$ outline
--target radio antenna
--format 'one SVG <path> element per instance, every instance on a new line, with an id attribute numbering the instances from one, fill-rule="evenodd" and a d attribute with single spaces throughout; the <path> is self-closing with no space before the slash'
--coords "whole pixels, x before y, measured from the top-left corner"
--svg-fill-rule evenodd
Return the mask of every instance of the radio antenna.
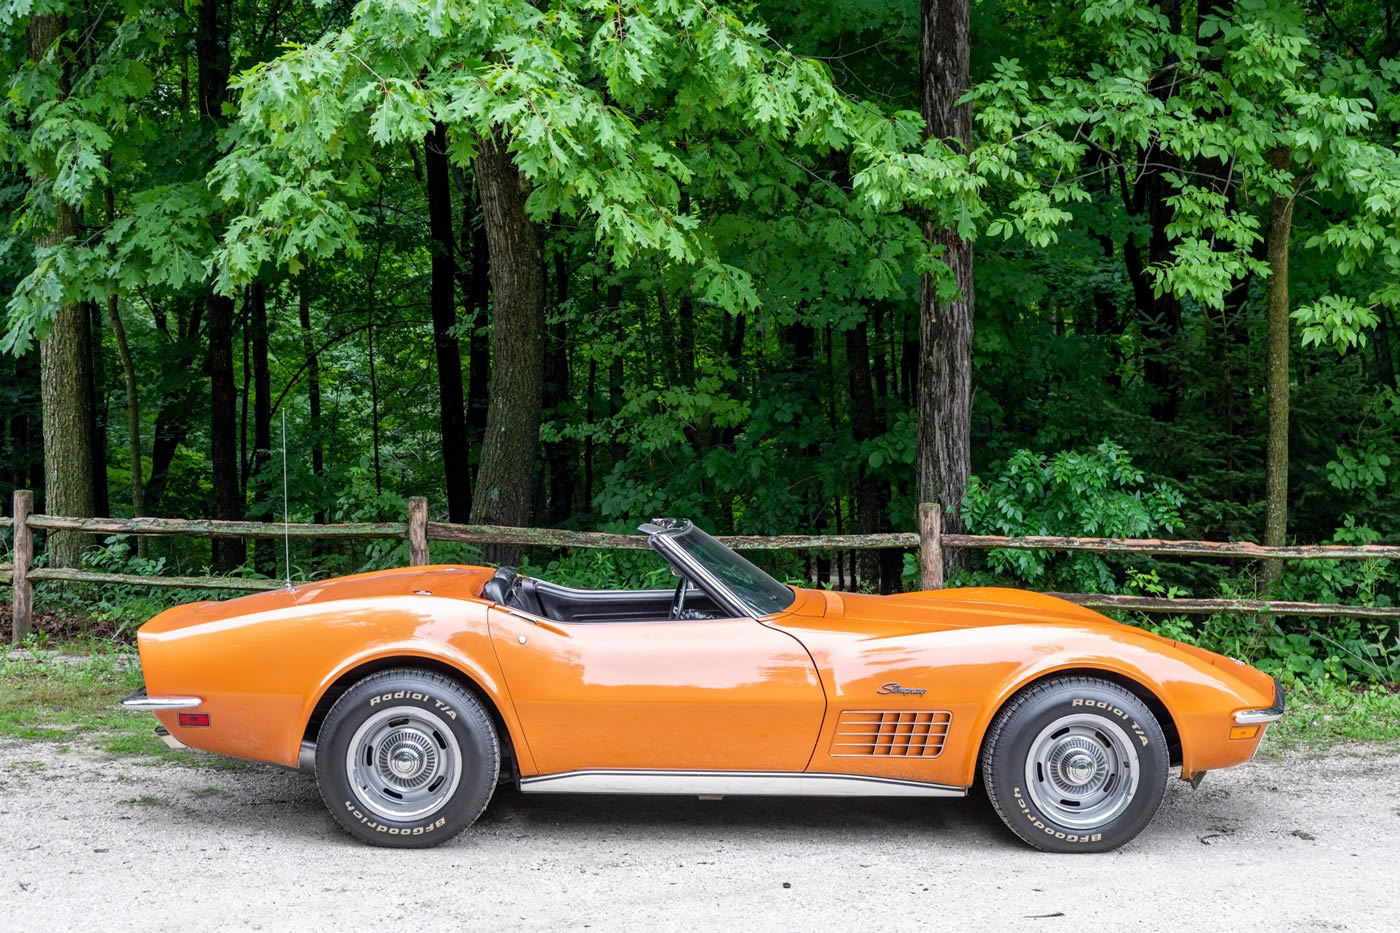
<path id="1" fill-rule="evenodd" d="M 293 590 L 291 578 L 290 563 L 289 508 L 286 433 L 286 410 L 284 407 L 281 412 L 282 418 L 282 461 L 283 483 L 284 513 L 284 554 L 285 584 L 287 590 Z"/>

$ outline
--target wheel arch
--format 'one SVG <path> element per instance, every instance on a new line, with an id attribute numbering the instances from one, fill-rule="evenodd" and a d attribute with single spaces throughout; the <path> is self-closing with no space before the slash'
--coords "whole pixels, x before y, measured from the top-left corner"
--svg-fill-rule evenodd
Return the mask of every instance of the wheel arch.
<path id="1" fill-rule="evenodd" d="M 470 673 L 440 658 L 414 654 L 389 654 L 362 661 L 351 666 L 337 676 L 324 690 L 313 706 L 302 733 L 302 743 L 315 743 L 321 726 L 334 703 L 355 684 L 364 678 L 383 671 L 398 668 L 423 670 L 449 678 L 473 695 L 488 713 L 502 743 L 501 781 L 514 781 L 521 775 L 521 765 L 513 733 L 495 699 Z"/>
<path id="2" fill-rule="evenodd" d="M 980 775 L 982 758 L 988 732 L 1001 711 L 1027 690 L 1050 681 L 1073 677 L 1085 677 L 1103 680 L 1121 687 L 1142 701 L 1155 718 L 1167 741 L 1169 764 L 1174 766 L 1182 764 L 1183 754 L 1180 729 L 1170 709 L 1153 688 L 1140 680 L 1121 671 L 1089 666 L 1071 666 L 1038 673 L 1007 691 L 986 718 L 978 737 L 974 774 Z"/>

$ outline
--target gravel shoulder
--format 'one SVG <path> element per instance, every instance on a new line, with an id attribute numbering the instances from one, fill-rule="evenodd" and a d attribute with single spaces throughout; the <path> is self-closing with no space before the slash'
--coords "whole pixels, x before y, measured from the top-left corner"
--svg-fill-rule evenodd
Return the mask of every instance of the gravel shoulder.
<path id="1" fill-rule="evenodd" d="M 1021 930 L 1117 929 L 1395 930 L 1400 916 L 1400 753 L 1364 749 L 1318 757 L 1296 753 L 1209 775 L 1197 791 L 1173 779 L 1162 811 L 1141 838 L 1119 851 L 1099 856 L 1051 856 L 1027 849 L 1000 825 L 985 799 L 914 801 L 882 800 L 525 797 L 503 788 L 476 827 L 436 850 L 402 852 L 369 848 L 350 840 L 325 812 L 311 776 L 259 765 L 237 770 L 140 763 L 71 745 L 0 740 L 0 836 L 6 853 L 0 873 L 0 926 L 18 930 L 376 929 L 390 922 L 414 930 L 716 929 Z"/>

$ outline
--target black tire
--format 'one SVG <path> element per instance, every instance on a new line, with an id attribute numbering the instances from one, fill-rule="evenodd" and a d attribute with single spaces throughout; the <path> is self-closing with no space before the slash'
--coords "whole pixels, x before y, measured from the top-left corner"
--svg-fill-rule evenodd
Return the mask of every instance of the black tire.
<path id="1" fill-rule="evenodd" d="M 1157 720 L 1143 702 L 1118 684 L 1087 677 L 1066 677 L 1033 684 L 1011 699 L 991 724 L 983 749 L 981 770 L 988 797 L 1004 823 L 1025 842 L 1044 851 L 1088 853 L 1112 850 L 1135 838 L 1153 819 L 1163 799 L 1170 763 L 1167 741 Z"/>
<path id="2" fill-rule="evenodd" d="M 436 673 L 411 669 L 392 669 L 373 674 L 353 685 L 335 702 L 318 731 L 315 772 L 323 801 L 335 818 L 349 833 L 365 842 L 386 847 L 425 848 L 443 843 L 474 823 L 491 799 L 500 772 L 500 743 L 491 718 L 480 702 L 456 681 Z M 352 761 L 347 758 L 353 742 L 361 750 Z"/>

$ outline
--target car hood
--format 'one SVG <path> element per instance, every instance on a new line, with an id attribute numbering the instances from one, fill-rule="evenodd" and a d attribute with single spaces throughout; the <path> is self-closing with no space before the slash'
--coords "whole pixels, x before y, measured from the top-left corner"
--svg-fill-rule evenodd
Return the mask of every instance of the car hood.
<path id="1" fill-rule="evenodd" d="M 1165 638 L 1146 629 L 1113 620 L 1097 612 L 1055 596 L 1018 589 L 985 587 L 921 591 L 887 596 L 819 590 L 802 590 L 790 610 L 789 624 L 801 616 L 801 626 L 852 636 L 863 641 L 963 629 L 1017 625 L 1069 626 L 1085 632 L 1121 637 L 1126 635 L 1181 652 L 1242 679 L 1260 691 L 1271 691 L 1272 677 L 1240 661 L 1197 646 Z"/>
<path id="2" fill-rule="evenodd" d="M 1007 588 L 982 587 L 923 591 L 885 596 L 812 590 L 803 591 L 804 598 L 794 603 L 793 611 L 799 614 L 879 627 L 894 625 L 906 632 L 912 629 L 945 629 L 951 627 L 977 627 L 1028 623 L 1120 625 L 1097 612 L 1056 597 L 1029 591 Z"/>

